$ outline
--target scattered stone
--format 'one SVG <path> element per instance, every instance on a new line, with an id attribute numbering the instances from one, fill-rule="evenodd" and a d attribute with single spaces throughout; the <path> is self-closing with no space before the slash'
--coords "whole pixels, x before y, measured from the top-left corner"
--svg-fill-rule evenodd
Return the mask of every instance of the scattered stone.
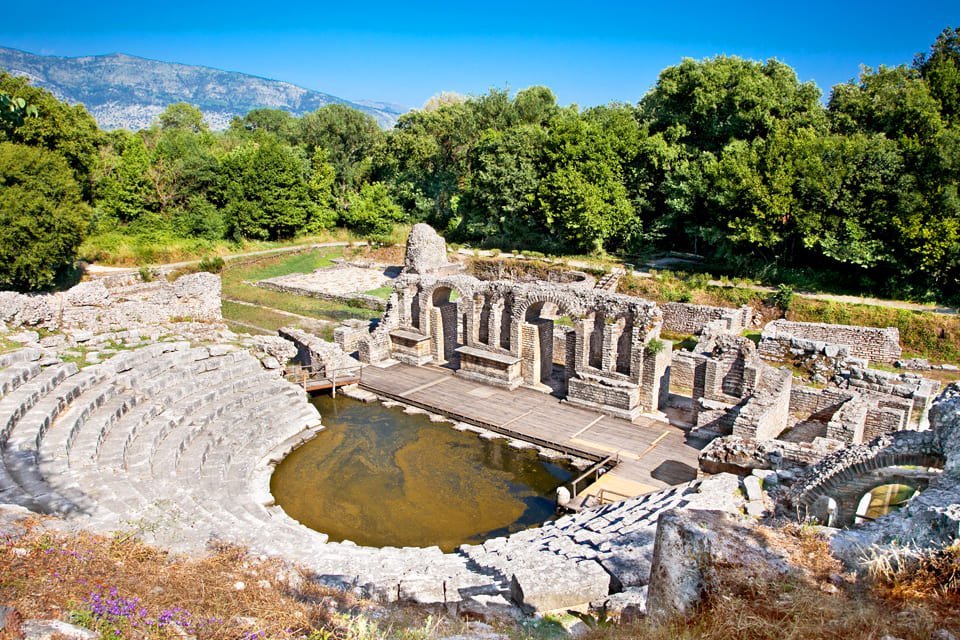
<path id="1" fill-rule="evenodd" d="M 593 561 L 584 561 L 574 564 L 557 560 L 550 564 L 548 556 L 535 566 L 519 566 L 511 578 L 510 588 L 511 600 L 526 610 L 541 612 L 567 608 L 597 600 L 610 593 L 611 577 L 599 564 Z"/>
<path id="2" fill-rule="evenodd" d="M 930 640 L 957 640 L 957 637 L 947 629 L 942 629 L 942 628 L 935 631 L 931 634 Z"/>
<path id="3" fill-rule="evenodd" d="M 281 366 L 280 362 L 274 356 L 268 355 L 261 358 L 260 361 L 262 365 L 265 369 L 271 370 L 275 370 L 280 368 Z"/>
<path id="4" fill-rule="evenodd" d="M 745 489 L 748 501 L 762 501 L 763 497 L 763 493 L 761 487 L 759 478 L 753 475 L 744 477 L 743 481 L 744 489 Z"/>
<path id="5" fill-rule="evenodd" d="M 40 337 L 38 332 L 27 330 L 16 333 L 7 335 L 6 338 L 11 341 L 23 344 L 35 344 L 39 342 Z"/>
<path id="6" fill-rule="evenodd" d="M 90 630 L 58 620 L 28 620 L 23 622 L 21 627 L 24 640 L 97 640 L 101 635 Z"/>
<path id="7" fill-rule="evenodd" d="M 0 605 L 0 630 L 10 637 L 15 638 L 20 637 L 22 620 L 20 614 L 15 608 L 8 606 Z"/>

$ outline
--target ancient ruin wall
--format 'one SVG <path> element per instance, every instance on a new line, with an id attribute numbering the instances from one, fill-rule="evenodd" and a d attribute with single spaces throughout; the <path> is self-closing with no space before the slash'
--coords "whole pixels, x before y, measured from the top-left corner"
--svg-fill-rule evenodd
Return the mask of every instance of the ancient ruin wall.
<path id="1" fill-rule="evenodd" d="M 0 292 L 0 320 L 12 327 L 38 327 L 53 330 L 79 330 L 101 333 L 180 321 L 211 323 L 222 323 L 220 294 L 221 288 L 220 278 L 213 274 L 202 272 L 183 276 L 172 282 L 162 280 L 109 287 L 99 280 L 83 282 L 66 291 L 49 294 L 23 294 L 12 292 Z"/>
<path id="2" fill-rule="evenodd" d="M 733 333 L 739 333 L 752 324 L 754 313 L 752 307 L 746 306 L 736 309 L 675 302 L 671 302 L 661 305 L 663 316 L 663 328 L 668 331 L 683 334 L 700 334 L 708 324 L 715 321 L 722 320 L 725 331 Z"/>
<path id="3" fill-rule="evenodd" d="M 777 320 L 768 324 L 763 332 L 763 340 L 780 340 L 794 337 L 819 342 L 848 346 L 852 356 L 869 360 L 890 363 L 899 359 L 902 353 L 899 340 L 899 331 L 896 327 L 878 328 L 817 323 L 794 322 L 785 320 Z"/>
<path id="4" fill-rule="evenodd" d="M 742 407 L 733 424 L 733 436 L 764 441 L 775 438 L 783 432 L 787 425 L 791 393 L 792 375 L 790 371 L 785 369 L 775 369 L 767 365 L 761 365 L 760 382 L 755 389 L 753 394 Z"/>

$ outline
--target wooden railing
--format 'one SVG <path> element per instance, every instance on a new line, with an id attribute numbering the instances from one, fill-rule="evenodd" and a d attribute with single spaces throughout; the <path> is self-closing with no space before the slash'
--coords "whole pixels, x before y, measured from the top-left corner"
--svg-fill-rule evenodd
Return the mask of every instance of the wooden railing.
<path id="1" fill-rule="evenodd" d="M 585 479 L 592 475 L 593 477 L 592 482 L 596 482 L 602 474 L 607 472 L 611 468 L 615 467 L 620 461 L 619 452 L 609 456 L 598 462 L 578 477 L 571 482 L 571 496 L 575 499 L 578 495 L 578 484 Z"/>
<path id="2" fill-rule="evenodd" d="M 357 384 L 362 380 L 362 366 L 357 366 L 334 368 L 324 365 L 298 366 L 287 367 L 284 378 L 303 387 L 305 391 L 313 387 L 314 390 L 329 388 L 333 396 L 336 397 L 336 389 L 338 385 Z"/>

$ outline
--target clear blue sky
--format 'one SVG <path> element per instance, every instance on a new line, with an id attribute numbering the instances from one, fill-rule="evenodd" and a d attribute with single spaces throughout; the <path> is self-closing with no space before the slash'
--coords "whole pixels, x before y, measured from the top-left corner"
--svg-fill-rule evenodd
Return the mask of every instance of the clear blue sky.
<path id="1" fill-rule="evenodd" d="M 759 3 L 721 1 L 653 2 L 456 2 L 431 3 L 419 2 L 227 2 L 58 2 L 21 0 L 6 3 L 0 28 L 0 44 L 37 53 L 71 56 L 121 52 L 150 58 L 222 68 L 282 80 L 352 99 L 374 99 L 416 106 L 443 90 L 475 95 L 495 86 L 517 89 L 539 83 L 553 88 L 562 104 L 594 105 L 614 101 L 636 102 L 655 82 L 659 71 L 685 57 L 702 58 L 724 53 L 759 60 L 775 57 L 793 66 L 801 80 L 814 80 L 826 94 L 831 86 L 856 76 L 860 65 L 909 63 L 916 52 L 925 51 L 944 27 L 960 25 L 960 0 L 848 2 L 778 1 Z"/>

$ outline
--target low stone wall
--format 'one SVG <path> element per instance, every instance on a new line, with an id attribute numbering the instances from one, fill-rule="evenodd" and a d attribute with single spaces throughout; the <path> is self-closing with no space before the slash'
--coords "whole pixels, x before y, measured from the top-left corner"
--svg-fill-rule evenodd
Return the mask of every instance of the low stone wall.
<path id="1" fill-rule="evenodd" d="M 670 380 L 670 390 L 676 393 L 691 394 L 696 385 L 697 368 L 703 366 L 704 357 L 687 351 L 676 351 L 672 353 Z M 702 379 L 699 386 L 703 386 Z"/>
<path id="2" fill-rule="evenodd" d="M 788 340 L 793 337 L 827 344 L 848 346 L 852 356 L 873 361 L 892 363 L 899 359 L 902 353 L 899 338 L 899 331 L 896 327 L 878 328 L 818 323 L 795 322 L 784 320 L 775 320 L 766 326 L 762 335 L 762 340 Z"/>
<path id="3" fill-rule="evenodd" d="M 298 364 L 309 367 L 325 366 L 330 370 L 359 370 L 360 362 L 346 354 L 337 344 L 326 341 L 312 334 L 293 327 L 283 327 L 277 331 L 280 337 L 291 342 L 296 346 L 297 352 L 295 358 Z"/>
<path id="4" fill-rule="evenodd" d="M 781 440 L 756 441 L 752 439 L 733 436 L 728 436 L 712 440 L 699 454 L 699 467 L 702 472 L 713 474 L 726 472 L 741 475 L 749 474 L 753 469 L 789 470 L 803 469 L 820 461 L 843 446 L 839 443 L 818 438 L 813 442 L 789 442 Z"/>
<path id="5" fill-rule="evenodd" d="M 108 287 L 102 280 L 83 282 L 66 291 L 49 294 L 23 294 L 12 292 L 0 292 L 0 320 L 11 327 L 37 327 L 51 330 L 82 331 L 97 333 L 127 330 L 138 327 L 186 321 L 206 323 L 221 323 L 220 278 L 213 274 L 201 272 L 183 276 L 173 282 L 159 280 L 147 283 L 140 281 L 125 285 Z"/>
<path id="6" fill-rule="evenodd" d="M 743 306 L 738 309 L 674 302 L 670 302 L 661 305 L 663 317 L 663 329 L 669 331 L 682 334 L 700 334 L 707 325 L 715 321 L 722 320 L 722 327 L 726 332 L 735 333 L 740 333 L 745 329 L 752 325 L 754 312 L 751 306 Z"/>

